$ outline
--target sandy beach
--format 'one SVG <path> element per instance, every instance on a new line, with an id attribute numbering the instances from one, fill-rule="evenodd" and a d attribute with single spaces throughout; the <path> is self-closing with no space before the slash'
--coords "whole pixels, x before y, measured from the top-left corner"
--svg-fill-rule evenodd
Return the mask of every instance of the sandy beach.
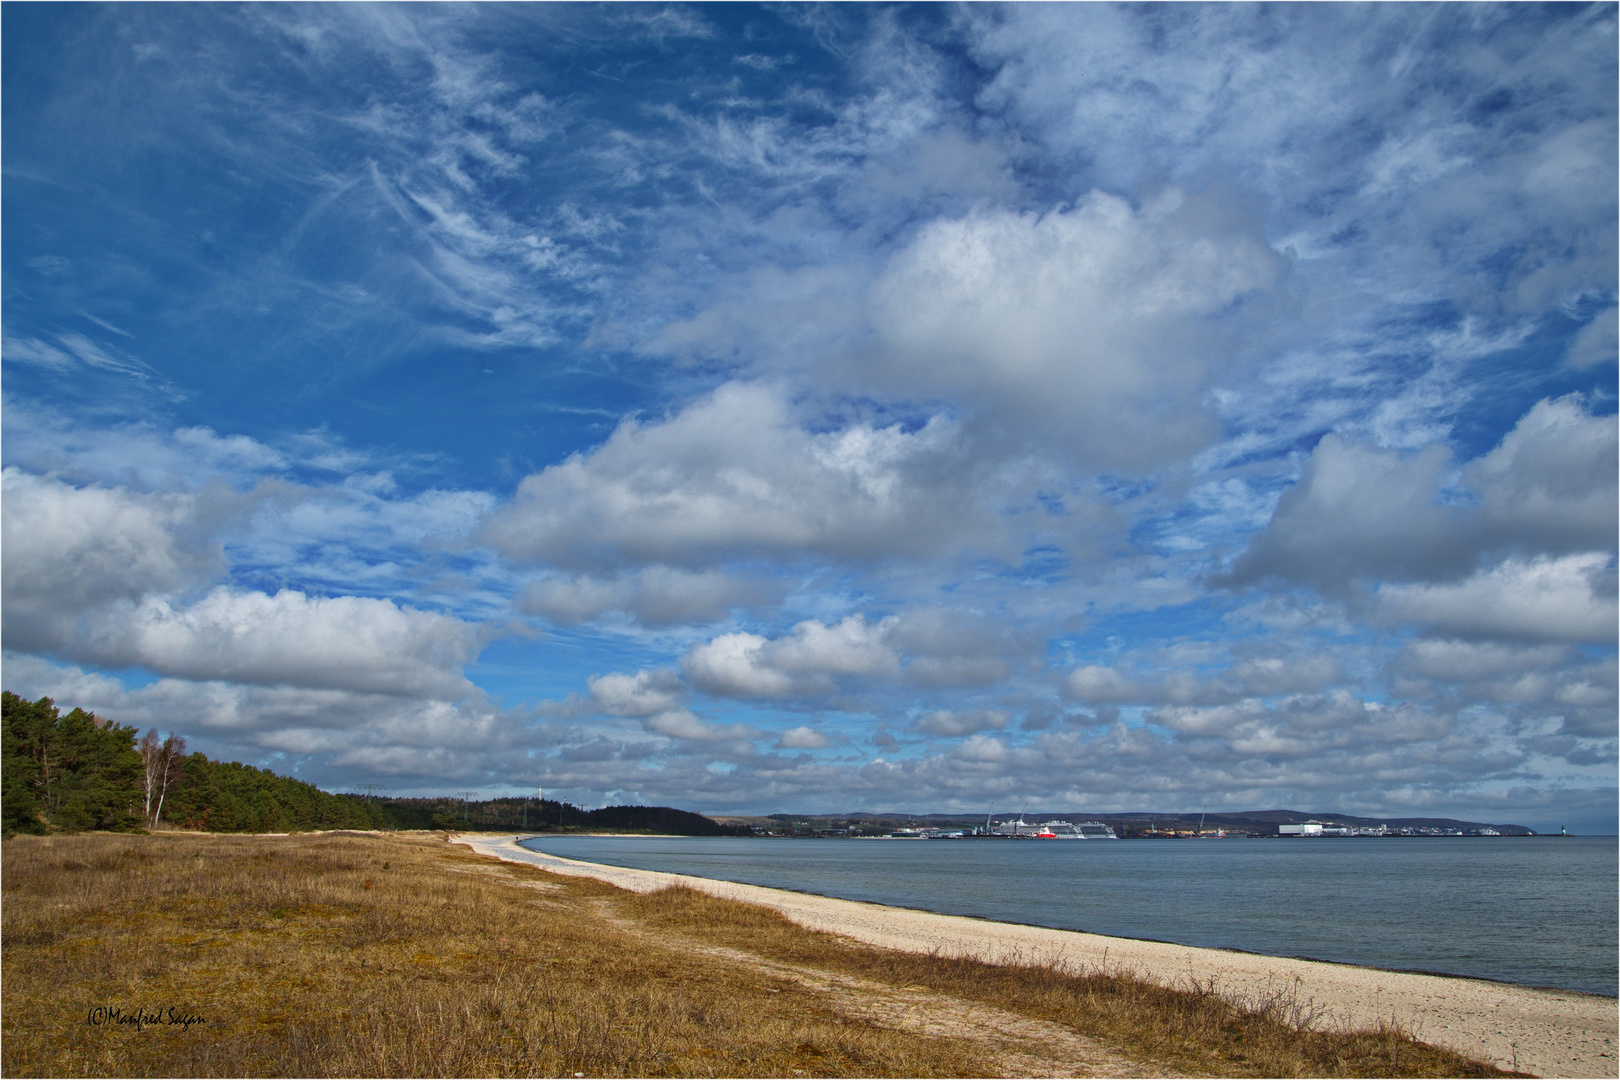
<path id="1" fill-rule="evenodd" d="M 678 883 L 718 896 L 773 908 L 799 924 L 887 948 L 976 958 L 991 962 L 1052 961 L 1077 971 L 1118 970 L 1167 984 L 1212 984 L 1220 994 L 1243 1004 L 1289 993 L 1319 1016 L 1318 1024 L 1352 1030 L 1394 1021 L 1425 1042 L 1450 1048 L 1502 1067 L 1545 1077 L 1616 1077 L 1620 1008 L 1614 999 L 1566 991 L 1536 989 L 1480 980 L 1406 973 L 1009 924 L 838 899 L 691 876 L 604 866 L 530 851 L 518 846 L 513 835 L 462 835 L 455 840 L 489 857 L 539 866 L 555 873 L 588 876 L 643 893 Z"/>

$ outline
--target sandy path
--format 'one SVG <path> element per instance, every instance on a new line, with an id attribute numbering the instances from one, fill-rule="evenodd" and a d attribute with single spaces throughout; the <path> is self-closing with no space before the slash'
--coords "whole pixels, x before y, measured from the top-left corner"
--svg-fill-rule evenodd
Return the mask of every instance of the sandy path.
<path id="1" fill-rule="evenodd" d="M 1149 1074 L 1141 1064 L 1061 1024 L 1034 1019 L 984 1003 L 940 993 L 921 986 L 897 986 L 811 966 L 784 962 L 734 948 L 657 934 L 655 944 L 729 961 L 792 983 L 817 996 L 840 1013 L 881 1026 L 978 1043 L 997 1062 L 993 1076 L 1012 1078 L 1071 1078 L 1140 1077 Z M 612 914 L 608 904 L 601 904 L 601 917 L 630 934 L 651 938 L 656 935 L 635 923 Z"/>
<path id="2" fill-rule="evenodd" d="M 1212 982 L 1225 997 L 1243 1004 L 1287 994 L 1321 1015 L 1319 1023 L 1354 1030 L 1393 1020 L 1418 1038 L 1507 1068 L 1547 1077 L 1616 1077 L 1620 1011 L 1614 999 L 1563 991 L 1534 989 L 1478 980 L 1413 974 L 1000 923 L 824 897 L 698 877 L 605 866 L 530 851 L 517 845 L 513 836 L 459 836 L 456 841 L 490 857 L 539 866 L 558 873 L 592 877 L 642 893 L 679 883 L 714 895 L 774 908 L 801 925 L 885 947 L 1006 962 L 1021 960 L 1055 961 L 1074 970 L 1120 970 L 1163 983 Z"/>

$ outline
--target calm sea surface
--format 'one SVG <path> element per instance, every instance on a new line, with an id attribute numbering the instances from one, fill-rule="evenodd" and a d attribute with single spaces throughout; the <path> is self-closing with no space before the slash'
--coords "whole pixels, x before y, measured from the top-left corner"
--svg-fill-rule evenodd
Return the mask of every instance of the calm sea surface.
<path id="1" fill-rule="evenodd" d="M 1617 995 L 1617 839 L 1610 837 L 1138 841 L 856 840 L 604 837 L 543 837 L 525 841 L 525 847 L 561 856 L 619 866 L 682 873 L 944 913 L 1192 945 L 1484 978 Z"/>

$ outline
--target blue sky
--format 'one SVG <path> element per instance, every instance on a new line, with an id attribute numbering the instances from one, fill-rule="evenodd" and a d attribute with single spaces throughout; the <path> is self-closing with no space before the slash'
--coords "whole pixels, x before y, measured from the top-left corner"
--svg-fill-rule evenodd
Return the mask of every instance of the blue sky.
<path id="1" fill-rule="evenodd" d="M 4 625 L 6 687 L 187 735 L 195 747 L 346 790 L 519 792 L 536 786 L 583 804 L 649 801 L 705 811 L 1298 808 L 1614 830 L 1616 807 L 1616 6 L 367 6 L 7 5 L 4 15 Z"/>

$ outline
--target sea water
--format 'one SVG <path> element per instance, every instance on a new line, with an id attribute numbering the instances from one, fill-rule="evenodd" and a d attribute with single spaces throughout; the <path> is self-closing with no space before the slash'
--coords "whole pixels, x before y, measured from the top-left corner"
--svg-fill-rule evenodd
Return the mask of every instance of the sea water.
<path id="1" fill-rule="evenodd" d="M 532 850 L 617 866 L 674 872 L 950 914 L 1189 945 L 1482 978 L 1616 996 L 1617 988 L 1617 841 L 1614 837 L 1352 838 L 1099 841 L 758 839 L 557 836 L 524 841 Z"/>

